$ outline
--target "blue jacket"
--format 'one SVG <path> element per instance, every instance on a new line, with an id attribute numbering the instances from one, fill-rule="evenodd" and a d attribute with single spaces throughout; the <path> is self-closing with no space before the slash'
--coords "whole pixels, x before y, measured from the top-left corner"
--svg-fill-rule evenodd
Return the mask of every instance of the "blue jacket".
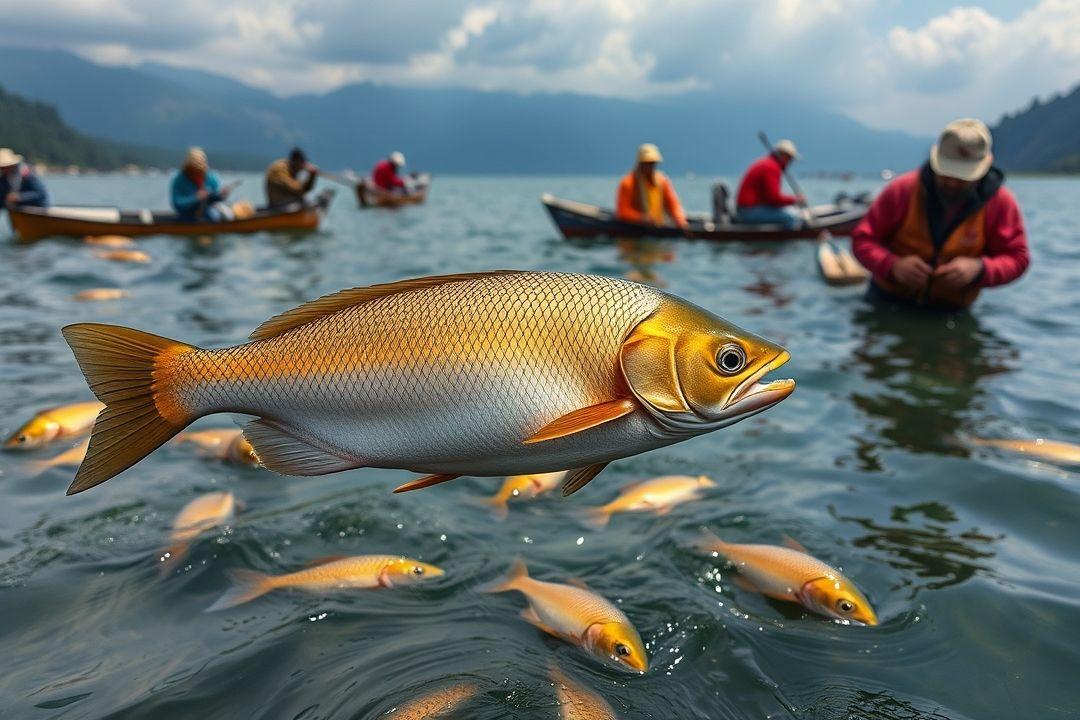
<path id="1" fill-rule="evenodd" d="M 193 181 L 181 170 L 174 177 L 171 184 L 171 203 L 173 208 L 182 219 L 195 219 L 200 206 L 200 201 L 197 195 L 198 189 Z M 212 171 L 208 171 L 205 178 L 204 187 L 209 193 L 206 205 L 221 201 L 219 177 Z"/>
<path id="2" fill-rule="evenodd" d="M 41 180 L 25 165 L 20 165 L 17 171 L 21 176 L 18 192 L 18 204 L 24 206 L 47 207 L 49 202 L 47 191 Z M 0 206 L 12 189 L 12 185 L 7 174 L 0 174 Z"/>

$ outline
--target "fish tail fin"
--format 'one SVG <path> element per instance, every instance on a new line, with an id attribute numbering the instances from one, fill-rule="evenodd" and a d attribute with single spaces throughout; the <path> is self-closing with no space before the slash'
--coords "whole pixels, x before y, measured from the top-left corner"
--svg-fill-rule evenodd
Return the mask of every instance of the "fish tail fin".
<path id="1" fill-rule="evenodd" d="M 517 556 L 512 566 L 504 577 L 484 584 L 478 587 L 478 592 L 489 593 L 496 593 L 505 592 L 517 589 L 519 581 L 529 577 L 526 564 L 522 556 Z"/>
<path id="2" fill-rule="evenodd" d="M 598 507 L 589 509 L 585 521 L 590 527 L 597 529 L 605 528 L 608 524 L 611 518 L 611 513 L 603 507 Z"/>
<path id="3" fill-rule="evenodd" d="M 66 494 L 71 495 L 88 489 L 106 481 L 138 462 L 193 421 L 198 415 L 190 412 L 173 396 L 168 378 L 159 377 L 164 365 L 178 354 L 194 351 L 193 347 L 173 340 L 123 327 L 91 323 L 65 326 L 62 331 L 77 360 L 90 388 L 106 406 L 96 419 L 87 454 Z"/>
<path id="4" fill-rule="evenodd" d="M 189 543 L 180 541 L 171 545 L 159 554 L 159 573 L 161 577 L 166 577 L 172 574 L 179 566 L 182 561 L 186 556 L 189 549 Z"/>
<path id="5" fill-rule="evenodd" d="M 695 549 L 703 553 L 723 552 L 726 543 L 717 535 L 712 530 L 705 529 L 692 544 Z"/>
<path id="6" fill-rule="evenodd" d="M 274 588 L 271 577 L 257 571 L 242 569 L 227 570 L 227 575 L 232 583 L 231 587 L 214 603 L 205 610 L 205 612 L 214 612 L 238 606 L 260 597 Z"/>
<path id="7" fill-rule="evenodd" d="M 496 496 L 497 497 L 487 498 L 482 501 L 495 519 L 501 522 L 507 519 L 509 512 L 509 505 L 506 500 Z"/>

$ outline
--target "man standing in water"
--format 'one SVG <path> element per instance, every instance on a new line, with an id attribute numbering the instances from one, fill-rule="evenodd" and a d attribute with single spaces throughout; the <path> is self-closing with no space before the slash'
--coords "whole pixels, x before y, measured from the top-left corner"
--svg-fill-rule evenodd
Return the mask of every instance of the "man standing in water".
<path id="1" fill-rule="evenodd" d="M 646 142 L 638 148 L 636 165 L 632 171 L 622 178 L 618 187 L 616 202 L 616 215 L 619 220 L 663 226 L 668 219 L 680 228 L 688 226 L 685 214 L 670 180 L 656 168 L 663 158 L 656 145 Z"/>
<path id="2" fill-rule="evenodd" d="M 872 299 L 946 309 L 960 309 L 971 305 L 982 288 L 1008 284 L 1023 274 L 1030 261 L 1022 215 L 1013 194 L 1003 187 L 1004 175 L 993 163 L 991 132 L 981 121 L 963 118 L 949 123 L 932 149 L 928 163 L 893 180 L 876 199 L 868 213 L 852 233 L 853 253 L 872 274 L 869 295 Z"/>

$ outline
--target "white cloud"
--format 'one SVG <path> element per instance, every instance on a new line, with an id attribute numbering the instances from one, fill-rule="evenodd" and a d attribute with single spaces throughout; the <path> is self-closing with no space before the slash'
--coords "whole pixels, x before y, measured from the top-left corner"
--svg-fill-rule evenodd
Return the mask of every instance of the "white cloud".
<path id="1" fill-rule="evenodd" d="M 1014 18 L 1003 19 L 979 7 L 955 7 L 916 26 L 875 29 L 886 0 L 362 0 L 232 0 L 189 0 L 181 4 L 168 0 L 0 0 L 0 42 L 73 49 L 100 61 L 121 64 L 155 60 L 226 74 L 280 93 L 317 92 L 360 80 L 428 86 L 459 86 L 520 91 L 572 91 L 620 97 L 664 96 L 698 88 L 729 94 L 733 102 L 773 99 L 818 103 L 882 127 L 929 133 L 954 115 L 978 115 L 990 120 L 1036 95 L 1064 89 L 1080 79 L 1080 0 L 1041 0 Z"/>

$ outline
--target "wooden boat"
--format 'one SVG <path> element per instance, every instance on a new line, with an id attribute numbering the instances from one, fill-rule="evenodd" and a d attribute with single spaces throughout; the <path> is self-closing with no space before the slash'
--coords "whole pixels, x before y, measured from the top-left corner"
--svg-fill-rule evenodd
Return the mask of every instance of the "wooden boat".
<path id="1" fill-rule="evenodd" d="M 604 236 L 621 238 L 644 237 L 696 239 L 719 241 L 750 240 L 788 240 L 817 238 L 822 231 L 827 230 L 834 236 L 848 236 L 869 209 L 869 203 L 865 198 L 845 199 L 835 203 L 810 208 L 814 221 L 811 225 L 793 230 L 774 224 L 741 224 L 725 220 L 718 222 L 703 214 L 687 216 L 688 227 L 684 229 L 674 226 L 661 226 L 617 220 L 613 211 L 597 206 L 559 198 L 545 193 L 540 199 L 559 230 L 565 238 L 580 238 Z"/>
<path id="2" fill-rule="evenodd" d="M 355 185 L 358 200 L 361 207 L 376 207 L 393 208 L 425 202 L 431 182 L 431 175 L 426 173 L 421 173 L 410 176 L 406 183 L 409 189 L 404 193 L 396 193 L 388 192 L 377 187 L 367 178 L 359 180 Z"/>
<path id="3" fill-rule="evenodd" d="M 258 208 L 248 217 L 223 222 L 191 221 L 180 220 L 172 211 L 126 210 L 110 207 L 78 206 L 55 206 L 47 208 L 26 207 L 10 211 L 10 217 L 16 240 L 23 242 L 31 242 L 48 237 L 60 236 L 77 237 L 111 235 L 129 236 L 168 235 L 201 235 L 266 232 L 304 232 L 316 230 L 334 194 L 333 190 L 325 189 L 312 202 L 294 204 L 278 208 Z"/>

